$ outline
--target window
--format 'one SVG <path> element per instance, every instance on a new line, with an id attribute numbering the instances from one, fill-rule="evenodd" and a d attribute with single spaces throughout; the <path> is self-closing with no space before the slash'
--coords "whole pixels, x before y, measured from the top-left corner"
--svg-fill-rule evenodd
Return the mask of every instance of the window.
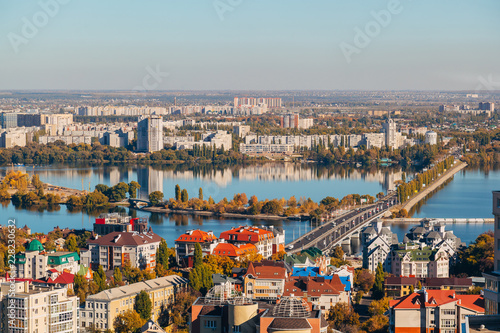
<path id="1" fill-rule="evenodd" d="M 455 309 L 443 309 L 441 313 L 443 314 L 441 315 L 453 315 L 454 317 L 455 313 Z"/>
<path id="2" fill-rule="evenodd" d="M 441 327 L 444 328 L 451 328 L 455 327 L 455 319 L 442 319 L 441 322 Z"/>
<path id="3" fill-rule="evenodd" d="M 212 320 L 206 320 L 205 323 L 205 327 L 208 328 L 216 328 L 216 321 Z"/>
<path id="4" fill-rule="evenodd" d="M 239 325 L 234 325 L 233 328 L 233 332 L 236 333 L 240 333 L 241 331 L 241 326 Z"/>

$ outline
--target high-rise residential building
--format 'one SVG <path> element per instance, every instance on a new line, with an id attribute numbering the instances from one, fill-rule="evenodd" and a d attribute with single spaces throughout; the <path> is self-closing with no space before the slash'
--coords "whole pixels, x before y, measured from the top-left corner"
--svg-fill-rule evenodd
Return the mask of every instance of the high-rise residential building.
<path id="1" fill-rule="evenodd" d="M 389 118 L 386 123 L 383 124 L 383 127 L 385 135 L 385 144 L 387 147 L 398 148 L 397 138 L 396 137 L 397 129 L 396 124 L 393 119 Z"/>
<path id="2" fill-rule="evenodd" d="M 239 137 L 244 138 L 250 131 L 250 126 L 246 125 L 237 125 L 239 126 L 234 126 L 233 129 L 234 134 L 238 135 Z"/>
<path id="3" fill-rule="evenodd" d="M 138 120 L 138 124 L 137 151 L 144 152 L 155 152 L 163 149 L 163 121 L 161 116 L 140 116 Z"/>
<path id="4" fill-rule="evenodd" d="M 437 144 L 437 133 L 432 131 L 427 131 L 425 134 L 425 142 L 426 144 L 435 145 Z"/>
<path id="5" fill-rule="evenodd" d="M 485 312 L 489 315 L 500 315 L 500 191 L 493 191 L 493 204 L 494 226 L 494 270 L 490 273 L 482 273 L 486 280 L 486 285 L 484 289 L 485 305 Z"/>
<path id="6" fill-rule="evenodd" d="M 480 102 L 479 105 L 478 109 L 480 110 L 484 110 L 493 112 L 495 108 L 495 103 L 491 102 Z"/>
<path id="7" fill-rule="evenodd" d="M 0 114 L 0 121 L 1 127 L 5 129 L 8 128 L 13 128 L 18 126 L 17 120 L 18 122 L 17 115 L 18 117 L 17 113 L 7 112 L 3 112 L 1 113 Z"/>
<path id="8" fill-rule="evenodd" d="M 18 333 L 56 332 L 61 333 L 70 333 L 79 331 L 79 298 L 76 296 L 69 296 L 67 288 L 59 288 L 31 285 L 29 281 L 21 282 L 9 282 L 1 284 L 0 303 L 1 332 Z"/>
<path id="9" fill-rule="evenodd" d="M 234 106 L 235 108 L 241 106 L 248 106 L 252 105 L 255 106 L 260 104 L 264 104 L 269 108 L 278 108 L 282 107 L 282 102 L 281 98 L 266 98 L 244 97 L 234 97 Z"/>

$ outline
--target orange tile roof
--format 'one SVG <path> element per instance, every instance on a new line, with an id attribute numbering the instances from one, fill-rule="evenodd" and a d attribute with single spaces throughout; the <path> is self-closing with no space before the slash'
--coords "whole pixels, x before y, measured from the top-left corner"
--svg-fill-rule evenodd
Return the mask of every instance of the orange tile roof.
<path id="1" fill-rule="evenodd" d="M 222 256 L 238 257 L 247 253 L 252 252 L 256 252 L 258 251 L 255 245 L 251 244 L 243 244 L 238 247 L 238 246 L 228 243 L 219 243 L 214 249 L 212 254 Z"/>
<path id="2" fill-rule="evenodd" d="M 197 243 L 210 242 L 217 239 L 212 233 L 209 233 L 198 229 L 196 230 L 188 231 L 180 236 L 176 239 L 176 242 L 195 242 Z"/>
<path id="3" fill-rule="evenodd" d="M 479 295 L 456 295 L 454 290 L 427 290 L 428 297 L 428 301 L 424 303 L 424 297 L 423 293 L 414 293 L 399 299 L 390 301 L 390 307 L 397 309 L 406 309 L 426 307 L 434 307 L 446 304 L 452 302 L 457 302 L 457 305 L 467 308 L 474 311 L 484 313 L 484 298 Z"/>
<path id="4" fill-rule="evenodd" d="M 222 232 L 220 236 L 221 239 L 225 239 L 227 241 L 234 241 L 243 242 L 256 243 L 262 240 L 267 239 L 271 239 L 275 237 L 272 231 L 250 226 L 241 226 L 237 228 L 233 228 L 230 230 Z"/>

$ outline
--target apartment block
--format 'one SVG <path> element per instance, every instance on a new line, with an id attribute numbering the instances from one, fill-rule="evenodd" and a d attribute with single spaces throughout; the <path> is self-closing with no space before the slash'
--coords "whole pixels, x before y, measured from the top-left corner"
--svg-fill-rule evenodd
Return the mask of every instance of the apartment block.
<path id="1" fill-rule="evenodd" d="M 91 268 L 95 270 L 101 265 L 105 271 L 112 270 L 116 267 L 121 267 L 128 261 L 132 267 L 136 267 L 142 269 L 154 269 L 156 265 L 156 252 L 159 247 L 161 237 L 154 233 L 151 228 L 146 232 L 112 232 L 103 236 L 96 235 L 96 238 L 87 241 L 89 249 L 80 251 L 83 262 L 89 262 Z"/>
<path id="2" fill-rule="evenodd" d="M 144 281 L 120 287 L 111 288 L 90 296 L 86 300 L 80 311 L 80 327 L 83 329 L 93 328 L 102 330 L 113 329 L 113 321 L 119 314 L 123 314 L 125 311 L 134 309 L 135 300 L 137 295 L 143 290 L 147 292 L 152 302 L 152 319 L 157 320 L 163 311 L 167 311 L 168 307 L 172 305 L 175 299 L 175 295 L 186 290 L 188 284 L 188 280 L 176 275 L 172 275 Z"/>
<path id="3" fill-rule="evenodd" d="M 12 333 L 42 333 L 46 332 L 71 333 L 79 331 L 79 298 L 76 296 L 69 296 L 66 288 L 43 287 L 31 285 L 27 280 L 23 282 L 10 282 L 2 283 L 0 295 L 1 303 L 0 309 L 1 323 L 1 331 Z"/>
<path id="4" fill-rule="evenodd" d="M 142 152 L 155 152 L 160 150 L 164 148 L 163 141 L 163 120 L 161 116 L 140 116 L 138 120 L 137 133 L 137 151 Z"/>
<path id="5" fill-rule="evenodd" d="M 175 242 L 176 260 L 179 265 L 183 267 L 192 267 L 193 265 L 194 250 L 197 243 L 201 246 L 203 255 L 211 255 L 219 243 L 219 241 L 211 231 L 207 232 L 200 230 L 188 230 L 183 234 L 178 237 Z"/>
<path id="6" fill-rule="evenodd" d="M 500 315 L 500 191 L 493 191 L 493 204 L 494 226 L 494 268 L 493 272 L 483 274 L 486 280 L 486 285 L 484 289 L 485 304 L 486 314 L 491 315 Z"/>
<path id="7" fill-rule="evenodd" d="M 261 262 L 251 262 L 248 267 L 246 274 L 244 276 L 244 289 L 246 297 L 251 299 L 270 300 L 276 300 L 283 295 L 285 283 L 288 273 L 287 268 L 284 262 L 280 262 L 264 260 Z"/>
<path id="8" fill-rule="evenodd" d="M 449 277 L 449 255 L 443 248 L 433 249 L 422 244 L 407 243 L 405 244 L 399 244 L 397 248 L 392 251 L 392 257 L 391 261 L 392 267 L 391 273 L 396 276 L 407 276 L 441 278 Z"/>

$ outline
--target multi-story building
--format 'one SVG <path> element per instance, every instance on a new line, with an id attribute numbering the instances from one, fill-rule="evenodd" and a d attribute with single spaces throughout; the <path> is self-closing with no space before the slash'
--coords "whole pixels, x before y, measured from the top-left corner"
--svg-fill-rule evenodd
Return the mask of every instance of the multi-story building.
<path id="1" fill-rule="evenodd" d="M 250 131 L 250 126 L 244 125 L 238 125 L 233 127 L 233 133 L 237 135 L 241 138 L 244 138 Z"/>
<path id="2" fill-rule="evenodd" d="M 183 267 L 193 267 L 194 250 L 197 243 L 201 246 L 203 256 L 212 254 L 215 249 L 219 243 L 219 241 L 215 236 L 212 231 L 206 232 L 198 229 L 196 230 L 189 230 L 184 233 L 177 238 L 175 242 L 176 260 L 179 265 Z"/>
<path id="3" fill-rule="evenodd" d="M 398 243 L 397 234 L 391 232 L 390 228 L 386 227 L 383 227 L 383 220 L 378 220 L 361 230 L 361 237 L 363 252 L 363 267 L 372 271 L 375 271 L 379 263 L 383 264 L 384 271 L 391 272 L 391 252 L 392 246 Z"/>
<path id="4" fill-rule="evenodd" d="M 212 255 L 225 256 L 229 257 L 233 259 L 237 259 L 245 255 L 253 252 L 257 254 L 257 248 L 252 244 L 238 244 L 224 243 L 220 243 L 214 248 Z"/>
<path id="5" fill-rule="evenodd" d="M 493 191 L 493 204 L 494 226 L 494 268 L 493 272 L 487 273 L 482 273 L 486 281 L 486 285 L 484 289 L 485 305 L 486 314 L 491 315 L 500 315 L 500 191 Z"/>
<path id="6" fill-rule="evenodd" d="M 137 150 L 141 152 L 155 152 L 163 149 L 163 121 L 161 116 L 140 116 L 138 120 L 137 135 Z"/>
<path id="7" fill-rule="evenodd" d="M 40 279 L 47 276 L 49 270 L 54 269 L 60 272 L 66 271 L 72 274 L 76 274 L 79 269 L 79 262 L 80 258 L 77 252 L 68 252 L 64 251 L 52 252 L 47 252 L 39 241 L 35 239 L 31 241 L 26 251 L 17 253 L 15 256 L 15 264 L 18 277 L 26 279 Z"/>
<path id="8" fill-rule="evenodd" d="M 438 136 L 436 132 L 432 131 L 427 131 L 425 134 L 425 142 L 426 144 L 435 145 L 437 144 L 437 140 Z"/>
<path id="9" fill-rule="evenodd" d="M 135 300 L 137 295 L 143 290 L 147 292 L 152 304 L 152 318 L 156 320 L 174 303 L 176 293 L 185 291 L 188 284 L 188 280 L 182 277 L 175 275 L 171 275 L 163 277 L 105 290 L 96 294 L 88 296 L 84 304 L 80 310 L 80 325 L 81 329 L 88 329 L 93 328 L 101 330 L 112 329 L 114 320 L 119 314 L 123 314 L 125 311 L 134 309 Z"/>
<path id="10" fill-rule="evenodd" d="M 100 235 L 104 235 L 108 234 L 112 232 L 137 232 L 142 233 L 147 231 L 148 219 L 147 217 L 133 218 L 130 216 L 117 213 L 103 213 L 96 219 L 93 227 L 94 233 Z"/>
<path id="11" fill-rule="evenodd" d="M 478 109 L 480 110 L 484 110 L 492 112 L 496 111 L 495 110 L 495 103 L 491 102 L 480 102 L 479 105 Z"/>
<path id="12" fill-rule="evenodd" d="M 383 127 L 385 135 L 385 145 L 388 147 L 396 148 L 400 147 L 397 144 L 396 137 L 397 129 L 396 124 L 393 119 L 389 118 L 386 123 L 383 124 Z"/>
<path id="13" fill-rule="evenodd" d="M 421 278 L 426 277 L 432 277 L 442 278 L 449 277 L 449 255 L 443 248 L 433 249 L 420 244 L 407 243 L 405 244 L 400 244 L 392 251 L 391 268 L 391 273 L 396 276 L 413 276 Z"/>
<path id="14" fill-rule="evenodd" d="M 305 300 L 294 297 L 284 297 L 280 299 L 278 304 L 274 305 L 263 302 L 256 302 L 246 298 L 236 297 L 225 300 L 215 300 L 210 297 L 196 299 L 191 308 L 190 315 L 190 332 L 195 333 L 265 333 L 283 333 L 287 332 L 302 333 L 327 333 L 328 323 L 325 319 L 322 310 L 312 310 L 310 305 Z"/>
<path id="15" fill-rule="evenodd" d="M 413 293 L 400 299 L 390 301 L 390 310 L 389 331 L 392 333 L 432 332 L 449 333 L 464 333 L 463 326 L 466 322 L 466 316 L 475 316 L 484 314 L 484 300 L 482 296 L 478 295 L 457 295 L 454 291 L 440 290 L 428 290 L 423 289 L 417 293 Z"/>
<path id="16" fill-rule="evenodd" d="M 275 238 L 274 234 L 272 230 L 268 229 L 259 228 L 251 226 L 241 226 L 239 227 L 234 227 L 227 231 L 222 232 L 220 236 L 225 242 L 233 244 L 240 244 L 240 245 L 249 243 L 255 245 L 259 253 L 265 258 L 270 258 L 273 253 L 273 248 L 276 254 L 276 245 L 274 240 Z M 281 240 L 283 241 L 282 245 L 284 245 L 284 239 Z"/>
<path id="17" fill-rule="evenodd" d="M 5 129 L 18 127 L 17 118 L 18 114 L 13 112 L 3 112 L 1 113 L 0 114 L 0 121 L 1 127 Z"/>
<path id="18" fill-rule="evenodd" d="M 121 267 L 128 261 L 132 267 L 136 267 L 142 269 L 154 269 L 156 265 L 156 252 L 159 247 L 161 237 L 154 233 L 151 228 L 146 232 L 112 232 L 101 237 L 98 234 L 95 239 L 88 240 L 87 242 L 89 249 L 80 251 L 83 263 L 89 262 L 91 269 L 96 270 L 101 265 L 105 271 L 112 270 L 116 267 Z"/>
<path id="19" fill-rule="evenodd" d="M 208 146 L 213 148 L 214 146 L 218 149 L 222 149 L 227 150 L 232 149 L 232 135 L 226 131 L 218 130 L 219 131 L 206 133 L 202 134 L 202 139 L 199 141 L 195 141 L 190 139 L 185 141 L 174 139 L 174 147 L 177 149 L 193 149 L 194 146 Z"/>
<path id="20" fill-rule="evenodd" d="M 9 130 L 11 131 L 5 131 L 0 133 L 0 148 L 11 148 L 17 146 L 21 147 L 25 147 L 27 143 L 27 135 L 28 134 L 23 131 Z"/>
<path id="21" fill-rule="evenodd" d="M 67 288 L 60 288 L 37 286 L 33 286 L 27 281 L 22 282 L 9 282 L 1 284 L 0 302 L 1 331 L 11 333 L 35 333 L 50 332 L 71 333 L 79 331 L 79 298 L 76 296 L 69 296 Z"/>
<path id="22" fill-rule="evenodd" d="M 246 297 L 253 299 L 270 300 L 276 300 L 283 294 L 284 290 L 285 280 L 288 275 L 286 264 L 282 262 L 264 260 L 261 262 L 251 262 L 248 267 L 246 274 L 244 276 L 244 289 Z"/>
<path id="23" fill-rule="evenodd" d="M 282 102 L 281 98 L 266 98 L 244 97 L 234 97 L 234 106 L 235 108 L 241 106 L 250 106 L 255 105 L 264 104 L 269 108 L 281 108 L 282 106 Z"/>

